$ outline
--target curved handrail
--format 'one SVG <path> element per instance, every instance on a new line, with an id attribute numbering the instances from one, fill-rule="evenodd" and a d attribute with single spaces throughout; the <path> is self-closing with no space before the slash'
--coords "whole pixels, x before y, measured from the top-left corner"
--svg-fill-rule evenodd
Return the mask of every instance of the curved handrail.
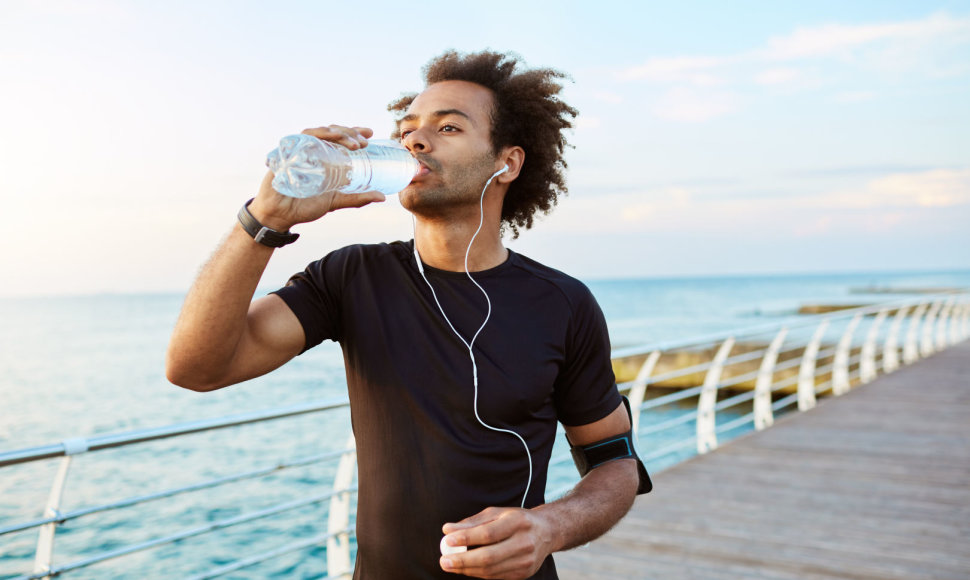
<path id="1" fill-rule="evenodd" d="M 668 351 L 721 343 L 730 336 L 737 338 L 775 332 L 781 326 L 786 326 L 790 329 L 811 326 L 821 319 L 833 321 L 849 319 L 860 313 L 864 316 L 877 313 L 882 308 L 894 309 L 898 307 L 936 299 L 953 297 L 955 293 L 943 293 L 931 295 L 925 295 L 918 298 L 906 298 L 824 314 L 806 315 L 794 315 L 777 321 L 729 330 L 715 332 L 689 337 L 621 347 L 612 350 L 611 355 L 613 359 L 645 354 L 655 350 Z M 957 295 L 966 295 L 966 292 L 956 292 Z"/>
<path id="2" fill-rule="evenodd" d="M 691 398 L 698 401 L 696 408 L 637 430 L 641 439 L 696 424 L 687 436 L 640 454 L 647 463 L 696 448 L 702 453 L 717 448 L 720 435 L 748 426 L 769 426 L 774 413 L 797 404 L 799 411 L 811 408 L 816 396 L 832 391 L 835 396 L 899 365 L 900 348 L 904 365 L 970 336 L 970 293 L 918 297 L 820 315 L 791 318 L 729 332 L 719 332 L 685 339 L 614 349 L 613 358 L 650 354 L 635 380 L 618 385 L 635 396 L 636 424 L 642 411 L 682 405 Z M 85 453 L 183 435 L 349 407 L 346 397 L 154 428 L 67 439 L 48 445 L 0 452 L 0 467 L 62 457 L 61 484 L 70 459 Z M 342 467 L 330 493 L 273 506 L 259 511 L 109 551 L 56 567 L 41 566 L 32 574 L 20 578 L 44 578 L 240 523 L 327 499 L 344 501 L 355 489 L 349 486 L 348 465 Z M 343 457 L 344 464 L 352 448 L 289 461 L 229 476 L 62 513 L 55 508 L 45 517 L 0 528 L 1 535 L 38 527 L 47 529 L 51 544 L 56 526 L 87 514 L 116 509 L 267 474 L 293 466 Z M 346 551 L 354 533 L 344 515 L 332 520 L 328 534 L 305 540 L 213 569 L 197 578 L 213 578 L 283 553 L 325 543 Z M 719 355 L 708 361 L 653 376 L 654 366 L 667 353 L 720 344 Z M 645 398 L 647 388 L 661 381 L 684 377 L 706 372 L 705 384 Z M 748 338 L 774 333 L 773 343 L 728 357 L 731 347 L 741 338 Z M 824 347 L 821 342 L 827 328 L 840 321 L 846 323 L 837 345 Z M 721 412 L 754 401 L 755 411 L 720 422 Z M 853 338 L 857 326 L 869 315 L 876 315 L 859 349 Z M 721 390 L 739 387 L 757 378 L 756 388 L 717 400 Z M 722 379 L 724 369 L 761 360 L 758 370 L 735 372 L 732 376 Z M 814 325 L 816 329 L 811 338 L 784 330 L 807 328 Z M 900 347 L 898 339 L 905 317 L 910 319 L 907 335 Z M 569 462 L 569 454 L 552 458 L 550 466 Z M 346 567 L 347 558 L 330 570 L 332 575 Z M 882 324 L 894 308 L 896 312 L 892 325 Z M 777 374 L 798 369 L 797 373 L 779 378 Z M 797 385 L 797 390 L 782 397 L 783 391 Z M 778 362 L 779 354 L 792 356 Z M 883 334 L 882 348 L 876 348 Z M 816 361 L 832 361 L 820 366 Z M 567 486 L 551 495 L 567 491 Z"/>
<path id="3" fill-rule="evenodd" d="M 96 435 L 85 438 L 69 438 L 57 443 L 34 447 L 19 449 L 0 453 L 0 468 L 16 464 L 83 453 L 173 437 L 284 418 L 349 406 L 349 401 L 346 397 L 322 401 L 314 401 L 271 410 L 257 411 L 175 424 L 161 427 L 134 430 Z"/>

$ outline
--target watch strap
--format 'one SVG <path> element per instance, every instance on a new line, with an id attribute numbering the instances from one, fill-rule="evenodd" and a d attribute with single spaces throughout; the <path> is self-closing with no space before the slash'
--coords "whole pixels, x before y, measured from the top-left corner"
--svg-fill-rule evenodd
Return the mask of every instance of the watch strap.
<path id="1" fill-rule="evenodd" d="M 242 227 L 256 242 L 269 247 L 276 248 L 284 246 L 294 242 L 298 239 L 299 234 L 287 232 L 279 232 L 263 225 L 252 215 L 248 209 L 254 198 L 250 198 L 239 210 L 237 217 Z"/>

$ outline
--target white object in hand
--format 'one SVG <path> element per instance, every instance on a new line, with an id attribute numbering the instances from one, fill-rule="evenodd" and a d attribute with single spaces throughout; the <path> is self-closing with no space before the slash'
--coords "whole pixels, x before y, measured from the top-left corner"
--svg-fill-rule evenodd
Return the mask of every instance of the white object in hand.
<path id="1" fill-rule="evenodd" d="M 451 546 L 446 543 L 446 537 L 443 537 L 440 543 L 440 550 L 443 555 L 448 555 L 466 552 L 468 547 L 464 546 Z"/>

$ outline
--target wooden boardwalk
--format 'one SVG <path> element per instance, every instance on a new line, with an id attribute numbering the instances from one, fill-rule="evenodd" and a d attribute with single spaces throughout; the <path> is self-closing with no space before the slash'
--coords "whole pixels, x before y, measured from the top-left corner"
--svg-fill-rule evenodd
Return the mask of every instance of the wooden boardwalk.
<path id="1" fill-rule="evenodd" d="M 966 341 L 839 397 L 826 399 L 810 412 L 785 416 L 767 430 L 745 436 L 657 475 L 653 493 L 640 497 L 629 515 L 608 535 L 585 547 L 555 556 L 562 580 L 597 578 L 728 579 L 970 579 L 970 341 Z"/>

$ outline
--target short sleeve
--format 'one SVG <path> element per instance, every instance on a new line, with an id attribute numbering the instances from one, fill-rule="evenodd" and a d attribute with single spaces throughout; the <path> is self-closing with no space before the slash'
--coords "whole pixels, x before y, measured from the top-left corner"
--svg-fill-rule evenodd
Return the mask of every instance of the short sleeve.
<path id="1" fill-rule="evenodd" d="M 303 328 L 305 336 L 304 352 L 326 340 L 339 341 L 342 335 L 341 312 L 341 299 L 346 280 L 348 280 L 348 251 L 338 250 L 312 263 L 303 271 L 292 276 L 285 286 L 273 292 L 282 299 L 296 316 Z"/>
<path id="2" fill-rule="evenodd" d="M 554 401 L 559 419 L 564 425 L 573 426 L 589 424 L 606 417 L 620 405 L 622 400 L 617 388 L 611 362 L 610 340 L 604 316 L 594 297 L 583 285 L 582 290 L 573 304 L 566 339 L 564 364 L 555 384 Z"/>

